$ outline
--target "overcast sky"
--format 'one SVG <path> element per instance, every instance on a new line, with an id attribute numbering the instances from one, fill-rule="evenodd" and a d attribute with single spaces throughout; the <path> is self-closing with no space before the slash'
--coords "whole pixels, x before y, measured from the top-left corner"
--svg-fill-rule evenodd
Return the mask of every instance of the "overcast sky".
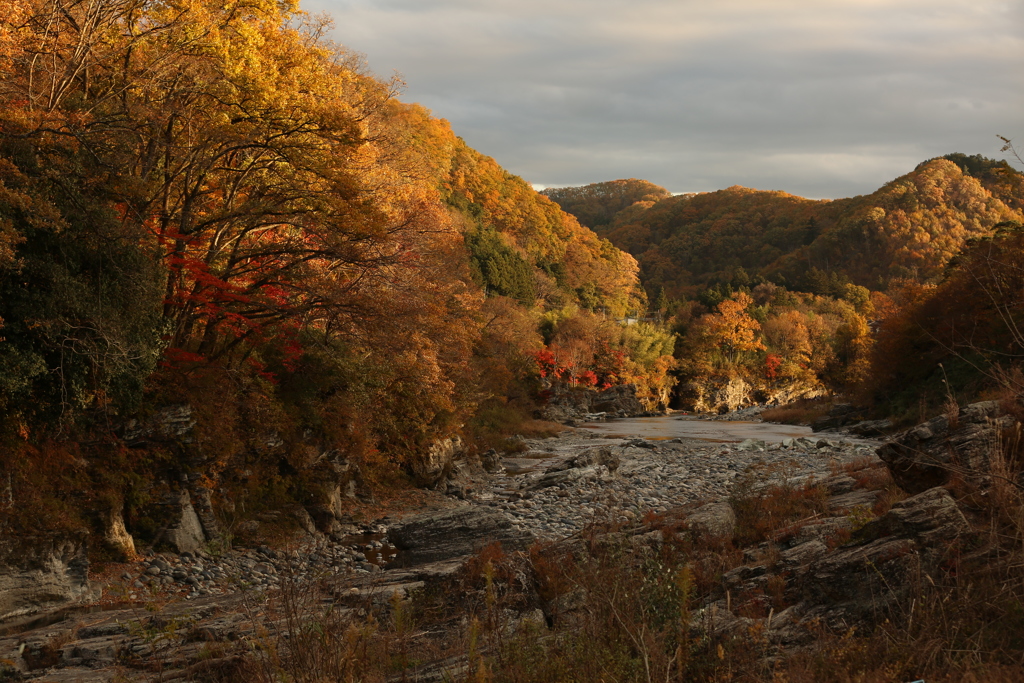
<path id="1" fill-rule="evenodd" d="M 997 133 L 1024 142 L 1024 2 L 1017 0 L 328 0 L 302 0 L 303 9 L 333 15 L 336 41 L 364 55 L 372 71 L 385 78 L 397 71 L 407 83 L 402 100 L 421 103 L 446 120 L 467 143 L 537 186 L 569 186 L 629 177 L 648 179 L 674 192 L 709 191 L 737 184 L 766 190 L 777 189 L 812 198 L 837 198 L 870 192 L 926 159 L 955 151 L 1001 158 Z"/>

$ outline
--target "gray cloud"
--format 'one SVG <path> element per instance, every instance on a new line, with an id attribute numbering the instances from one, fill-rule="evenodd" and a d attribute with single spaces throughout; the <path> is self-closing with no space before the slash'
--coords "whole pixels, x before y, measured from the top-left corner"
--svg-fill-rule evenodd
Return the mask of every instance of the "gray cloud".
<path id="1" fill-rule="evenodd" d="M 1024 138 L 1024 10 L 1021 3 L 987 0 L 632 0 L 305 0 L 305 10 L 329 12 L 336 21 L 335 39 L 366 56 L 371 69 L 383 76 L 397 70 L 408 83 L 403 99 L 420 102 L 448 121 L 468 143 L 532 183 L 560 186 L 629 177 L 643 177 L 675 191 L 706 191 L 737 184 L 815 197 L 836 197 L 869 192 L 927 158 L 954 151 L 998 157 L 998 134 Z"/>

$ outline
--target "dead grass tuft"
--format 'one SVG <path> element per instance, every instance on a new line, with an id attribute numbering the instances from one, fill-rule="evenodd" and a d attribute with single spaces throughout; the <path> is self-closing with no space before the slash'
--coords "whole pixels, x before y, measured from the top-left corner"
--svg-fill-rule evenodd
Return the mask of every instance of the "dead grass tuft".
<path id="1" fill-rule="evenodd" d="M 785 405 L 764 410 L 760 415 L 761 419 L 766 422 L 797 425 L 809 425 L 818 419 L 826 415 L 832 406 L 828 403 L 819 399 L 798 399 L 798 400 Z"/>

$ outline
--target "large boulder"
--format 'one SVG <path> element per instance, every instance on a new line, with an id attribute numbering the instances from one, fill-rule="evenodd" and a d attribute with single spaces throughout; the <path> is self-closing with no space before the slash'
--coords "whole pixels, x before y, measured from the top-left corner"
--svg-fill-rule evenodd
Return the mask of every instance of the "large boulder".
<path id="1" fill-rule="evenodd" d="M 612 386 L 598 391 L 587 388 L 558 386 L 551 389 L 551 394 L 546 404 L 539 414 L 540 418 L 562 423 L 571 423 L 586 419 L 587 414 L 604 413 L 610 416 L 625 417 L 641 415 L 647 413 L 636 394 L 636 386 L 629 384 Z"/>
<path id="2" fill-rule="evenodd" d="M 812 425 L 812 430 L 816 432 L 821 431 L 838 429 L 850 423 L 861 421 L 862 417 L 860 410 L 851 404 L 834 404 L 829 410 L 827 414 L 816 420 Z"/>
<path id="3" fill-rule="evenodd" d="M 859 533 L 862 537 L 873 538 L 888 536 L 899 536 L 912 539 L 918 546 L 937 545 L 952 540 L 969 531 L 970 527 L 968 521 L 958 507 L 950 493 L 944 488 L 936 487 L 894 504 L 888 512 L 878 519 L 864 526 Z"/>
<path id="4" fill-rule="evenodd" d="M 689 529 L 699 535 L 728 541 L 733 538 L 737 520 L 734 510 L 728 502 L 721 501 L 706 504 L 698 508 L 687 516 L 686 521 Z"/>
<path id="5" fill-rule="evenodd" d="M 169 493 L 163 505 L 162 517 L 165 521 L 165 525 L 156 538 L 154 545 L 167 544 L 177 553 L 193 552 L 203 547 L 207 541 L 201 522 L 192 504 L 190 495 L 186 487 L 177 491 Z"/>
<path id="6" fill-rule="evenodd" d="M 614 473 L 617 469 L 620 463 L 620 458 L 608 448 L 591 448 L 585 450 L 578 455 L 546 469 L 546 472 L 553 472 L 578 468 L 582 468 L 596 465 L 601 466 L 605 466 L 610 473 Z"/>
<path id="7" fill-rule="evenodd" d="M 441 561 L 471 555 L 491 543 L 500 542 L 505 549 L 523 548 L 532 541 L 532 535 L 515 529 L 510 518 L 500 512 L 468 506 L 438 512 L 427 513 L 408 518 L 389 528 L 388 537 L 399 550 L 399 564 L 410 565 Z"/>
<path id="8" fill-rule="evenodd" d="M 463 455 L 464 447 L 461 437 L 457 436 L 439 439 L 430 445 L 424 455 L 412 463 L 412 471 L 418 485 L 429 488 L 439 487 L 450 476 L 455 465 L 455 461 Z"/>
<path id="9" fill-rule="evenodd" d="M 998 401 L 986 401 L 963 407 L 953 424 L 947 415 L 939 416 L 898 434 L 877 449 L 877 454 L 887 465 L 896 483 L 908 493 L 918 493 L 947 483 L 954 471 L 975 484 L 985 485 L 988 480 L 990 455 L 1000 446 L 1003 430 L 1013 425 L 1014 419 L 1008 416 L 1000 417 Z"/>
<path id="10" fill-rule="evenodd" d="M 909 596 L 918 578 L 941 571 L 942 563 L 962 535 L 969 533 L 970 525 L 947 490 L 934 488 L 895 504 L 889 512 L 862 528 L 856 535 L 857 543 L 837 550 L 812 563 L 799 579 L 799 588 L 805 607 L 829 626 L 848 626 L 860 623 L 870 623 L 886 615 L 886 610 Z"/>
<path id="11" fill-rule="evenodd" d="M 85 534 L 65 535 L 45 538 L 4 539 L 0 544 L 0 621 L 69 606 L 95 598 L 89 581 L 86 538 Z"/>
<path id="12" fill-rule="evenodd" d="M 622 416 L 634 416 L 645 412 L 644 408 L 637 397 L 635 385 L 630 384 L 609 387 L 595 393 L 590 397 L 589 412 L 594 413 L 602 412 Z"/>
<path id="13" fill-rule="evenodd" d="M 100 514 L 103 525 L 104 533 L 103 540 L 108 549 L 121 561 L 135 559 L 136 553 L 134 539 L 128 532 L 125 526 L 122 509 L 122 505 L 108 510 Z"/>

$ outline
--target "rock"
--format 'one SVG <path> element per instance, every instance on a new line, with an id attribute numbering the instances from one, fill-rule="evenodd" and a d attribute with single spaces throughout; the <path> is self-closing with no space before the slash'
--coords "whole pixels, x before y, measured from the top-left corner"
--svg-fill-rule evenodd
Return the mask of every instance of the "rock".
<path id="1" fill-rule="evenodd" d="M 613 386 L 595 393 L 590 399 L 590 412 L 596 413 L 600 412 L 616 414 L 622 416 L 633 416 L 644 412 L 644 408 L 636 396 L 636 387 L 631 384 Z"/>
<path id="2" fill-rule="evenodd" d="M 852 422 L 856 422 L 861 420 L 859 409 L 850 404 L 834 404 L 826 415 L 816 420 L 812 424 L 812 430 L 816 432 L 821 431 L 838 429 Z"/>
<path id="3" fill-rule="evenodd" d="M 946 489 L 935 488 L 895 504 L 891 510 L 880 518 L 867 524 L 856 534 L 859 544 L 840 548 L 813 563 L 800 579 L 801 597 L 810 605 L 816 605 L 819 609 L 808 612 L 831 627 L 848 628 L 859 623 L 871 623 L 886 616 L 886 609 L 910 595 L 916 576 L 937 573 L 956 539 L 969 531 L 969 524 Z"/>
<path id="4" fill-rule="evenodd" d="M 953 471 L 957 471 L 967 480 L 978 485 L 985 485 L 988 481 L 990 452 L 999 447 L 1002 430 L 1013 425 L 1013 417 L 998 417 L 998 404 L 995 400 L 968 405 L 961 410 L 955 425 L 951 425 L 947 416 L 943 415 L 898 434 L 877 449 L 877 454 L 887 465 L 896 483 L 908 493 L 919 493 L 948 482 Z"/>
<path id="5" fill-rule="evenodd" d="M 784 551 L 780 554 L 779 564 L 782 569 L 792 569 L 806 566 L 827 554 L 829 550 L 828 546 L 821 540 L 815 538 L 796 545 Z"/>
<path id="6" fill-rule="evenodd" d="M 405 565 L 433 562 L 471 555 L 490 543 L 499 542 L 507 549 L 524 547 L 533 539 L 530 534 L 515 530 L 510 519 L 505 515 L 491 510 L 466 506 L 449 510 L 420 515 L 403 520 L 389 529 L 388 535 L 393 544 L 399 549 L 398 563 Z"/>
<path id="7" fill-rule="evenodd" d="M 623 417 L 645 414 L 645 410 L 636 395 L 636 386 L 627 384 L 614 386 L 600 391 L 585 388 L 557 386 L 551 388 L 552 394 L 538 415 L 544 419 L 564 423 L 583 421 L 596 418 L 600 413 L 602 418 L 608 415 Z"/>
<path id="8" fill-rule="evenodd" d="M 732 539 L 736 524 L 736 516 L 730 505 L 726 502 L 714 502 L 702 506 L 686 517 L 689 528 L 698 534 L 728 541 Z"/>
<path id="9" fill-rule="evenodd" d="M 575 457 L 561 463 L 548 468 L 546 472 L 555 472 L 570 469 L 587 467 L 597 465 L 602 465 L 606 467 L 608 471 L 614 473 L 620 464 L 620 458 L 607 448 L 592 448 L 584 451 Z"/>
<path id="10" fill-rule="evenodd" d="M 705 413 L 724 413 L 736 410 L 742 406 L 751 404 L 754 391 L 752 386 L 744 380 L 739 378 L 730 378 L 725 383 L 691 382 L 682 387 L 684 394 L 689 394 L 688 402 L 692 404 L 695 411 Z"/>
<path id="11" fill-rule="evenodd" d="M 887 513 L 878 519 L 866 525 L 860 532 L 861 537 L 874 538 L 884 536 L 901 536 L 911 538 L 920 544 L 929 545 L 953 540 L 970 530 L 969 524 L 950 494 L 945 488 L 937 487 L 902 501 L 895 503 Z"/>
<path id="12" fill-rule="evenodd" d="M 88 566 L 86 538 L 84 534 L 67 534 L 45 538 L 20 539 L 17 543 L 7 537 L 0 545 L 0 622 L 12 618 L 65 607 L 93 598 L 93 591 L 88 579 Z"/>
<path id="13" fill-rule="evenodd" d="M 588 449 L 572 460 L 575 467 L 583 467 L 592 465 L 605 466 L 610 473 L 614 474 L 618 468 L 621 462 L 620 458 L 609 449 L 605 448 Z"/>
<path id="14" fill-rule="evenodd" d="M 847 510 L 851 511 L 860 508 L 871 510 L 878 500 L 878 491 L 866 490 L 860 490 L 853 490 L 831 497 L 828 502 L 828 507 L 831 512 L 835 512 Z"/>
<path id="15" fill-rule="evenodd" d="M 741 442 L 737 447 L 739 450 L 765 450 L 767 447 L 766 442 L 758 439 L 748 438 Z"/>
<path id="16" fill-rule="evenodd" d="M 440 485 L 451 474 L 456 457 L 462 453 L 463 443 L 460 436 L 455 436 L 437 440 L 427 449 L 427 453 L 422 457 L 415 460 L 412 465 L 413 474 L 418 485 L 428 488 L 434 488 Z"/>
<path id="17" fill-rule="evenodd" d="M 198 518 L 206 539 L 209 541 L 220 542 L 223 536 L 221 532 L 219 523 L 213 511 L 212 498 L 212 493 L 210 489 L 204 486 L 194 486 L 192 489 L 193 498 L 195 502 L 193 507 Z"/>
<path id="18" fill-rule="evenodd" d="M 846 474 L 835 474 L 821 481 L 820 486 L 824 488 L 830 496 L 837 496 L 852 492 L 857 484 L 856 480 L 852 477 Z"/>
<path id="19" fill-rule="evenodd" d="M 491 449 L 480 455 L 481 464 L 485 471 L 492 474 L 505 472 L 504 466 L 502 465 L 500 456 L 495 449 Z"/>
<path id="20" fill-rule="evenodd" d="M 134 539 L 126 530 L 121 509 L 119 507 L 110 510 L 103 516 L 104 528 L 104 541 L 108 548 L 115 552 L 119 559 L 129 560 L 135 557 L 136 553 Z"/>
<path id="21" fill-rule="evenodd" d="M 165 441 L 172 441 L 182 443 L 191 443 L 194 439 L 194 429 L 197 423 L 192 416 L 193 411 L 191 406 L 186 404 L 177 404 L 160 408 L 149 418 L 143 421 L 134 419 L 127 422 L 122 430 L 122 437 L 126 442 L 135 443 L 146 440 Z"/>
<path id="22" fill-rule="evenodd" d="M 305 508 L 299 507 L 293 511 L 293 516 L 301 529 L 311 536 L 315 536 L 318 535 L 318 531 L 312 518 Z"/>
<path id="23" fill-rule="evenodd" d="M 177 552 L 194 551 L 202 547 L 206 542 L 201 523 L 192 505 L 188 491 L 184 488 L 177 492 L 170 494 L 164 506 L 167 525 L 157 537 L 154 546 L 163 543 L 169 544 Z"/>
<path id="24" fill-rule="evenodd" d="M 536 481 L 530 484 L 526 488 L 527 491 L 535 491 L 572 482 L 583 477 L 585 473 L 580 469 L 567 469 L 547 472 Z"/>
<path id="25" fill-rule="evenodd" d="M 865 437 L 871 437 L 880 436 L 886 433 L 892 429 L 894 425 L 890 420 L 886 419 L 880 420 L 871 420 L 858 422 L 848 427 L 848 432 Z"/>
<path id="26" fill-rule="evenodd" d="M 828 618 L 824 620 L 827 626 L 847 629 L 851 626 L 870 621 L 884 614 L 886 609 L 904 597 L 919 566 L 920 557 L 914 542 L 907 538 L 891 537 L 877 540 L 865 545 L 838 549 L 815 562 L 801 578 L 800 593 L 809 603 L 824 607 L 828 612 Z"/>
<path id="27" fill-rule="evenodd" d="M 238 528 L 239 533 L 250 536 L 255 535 L 259 530 L 260 526 L 258 521 L 254 520 L 246 520 L 239 523 L 237 528 Z"/>

